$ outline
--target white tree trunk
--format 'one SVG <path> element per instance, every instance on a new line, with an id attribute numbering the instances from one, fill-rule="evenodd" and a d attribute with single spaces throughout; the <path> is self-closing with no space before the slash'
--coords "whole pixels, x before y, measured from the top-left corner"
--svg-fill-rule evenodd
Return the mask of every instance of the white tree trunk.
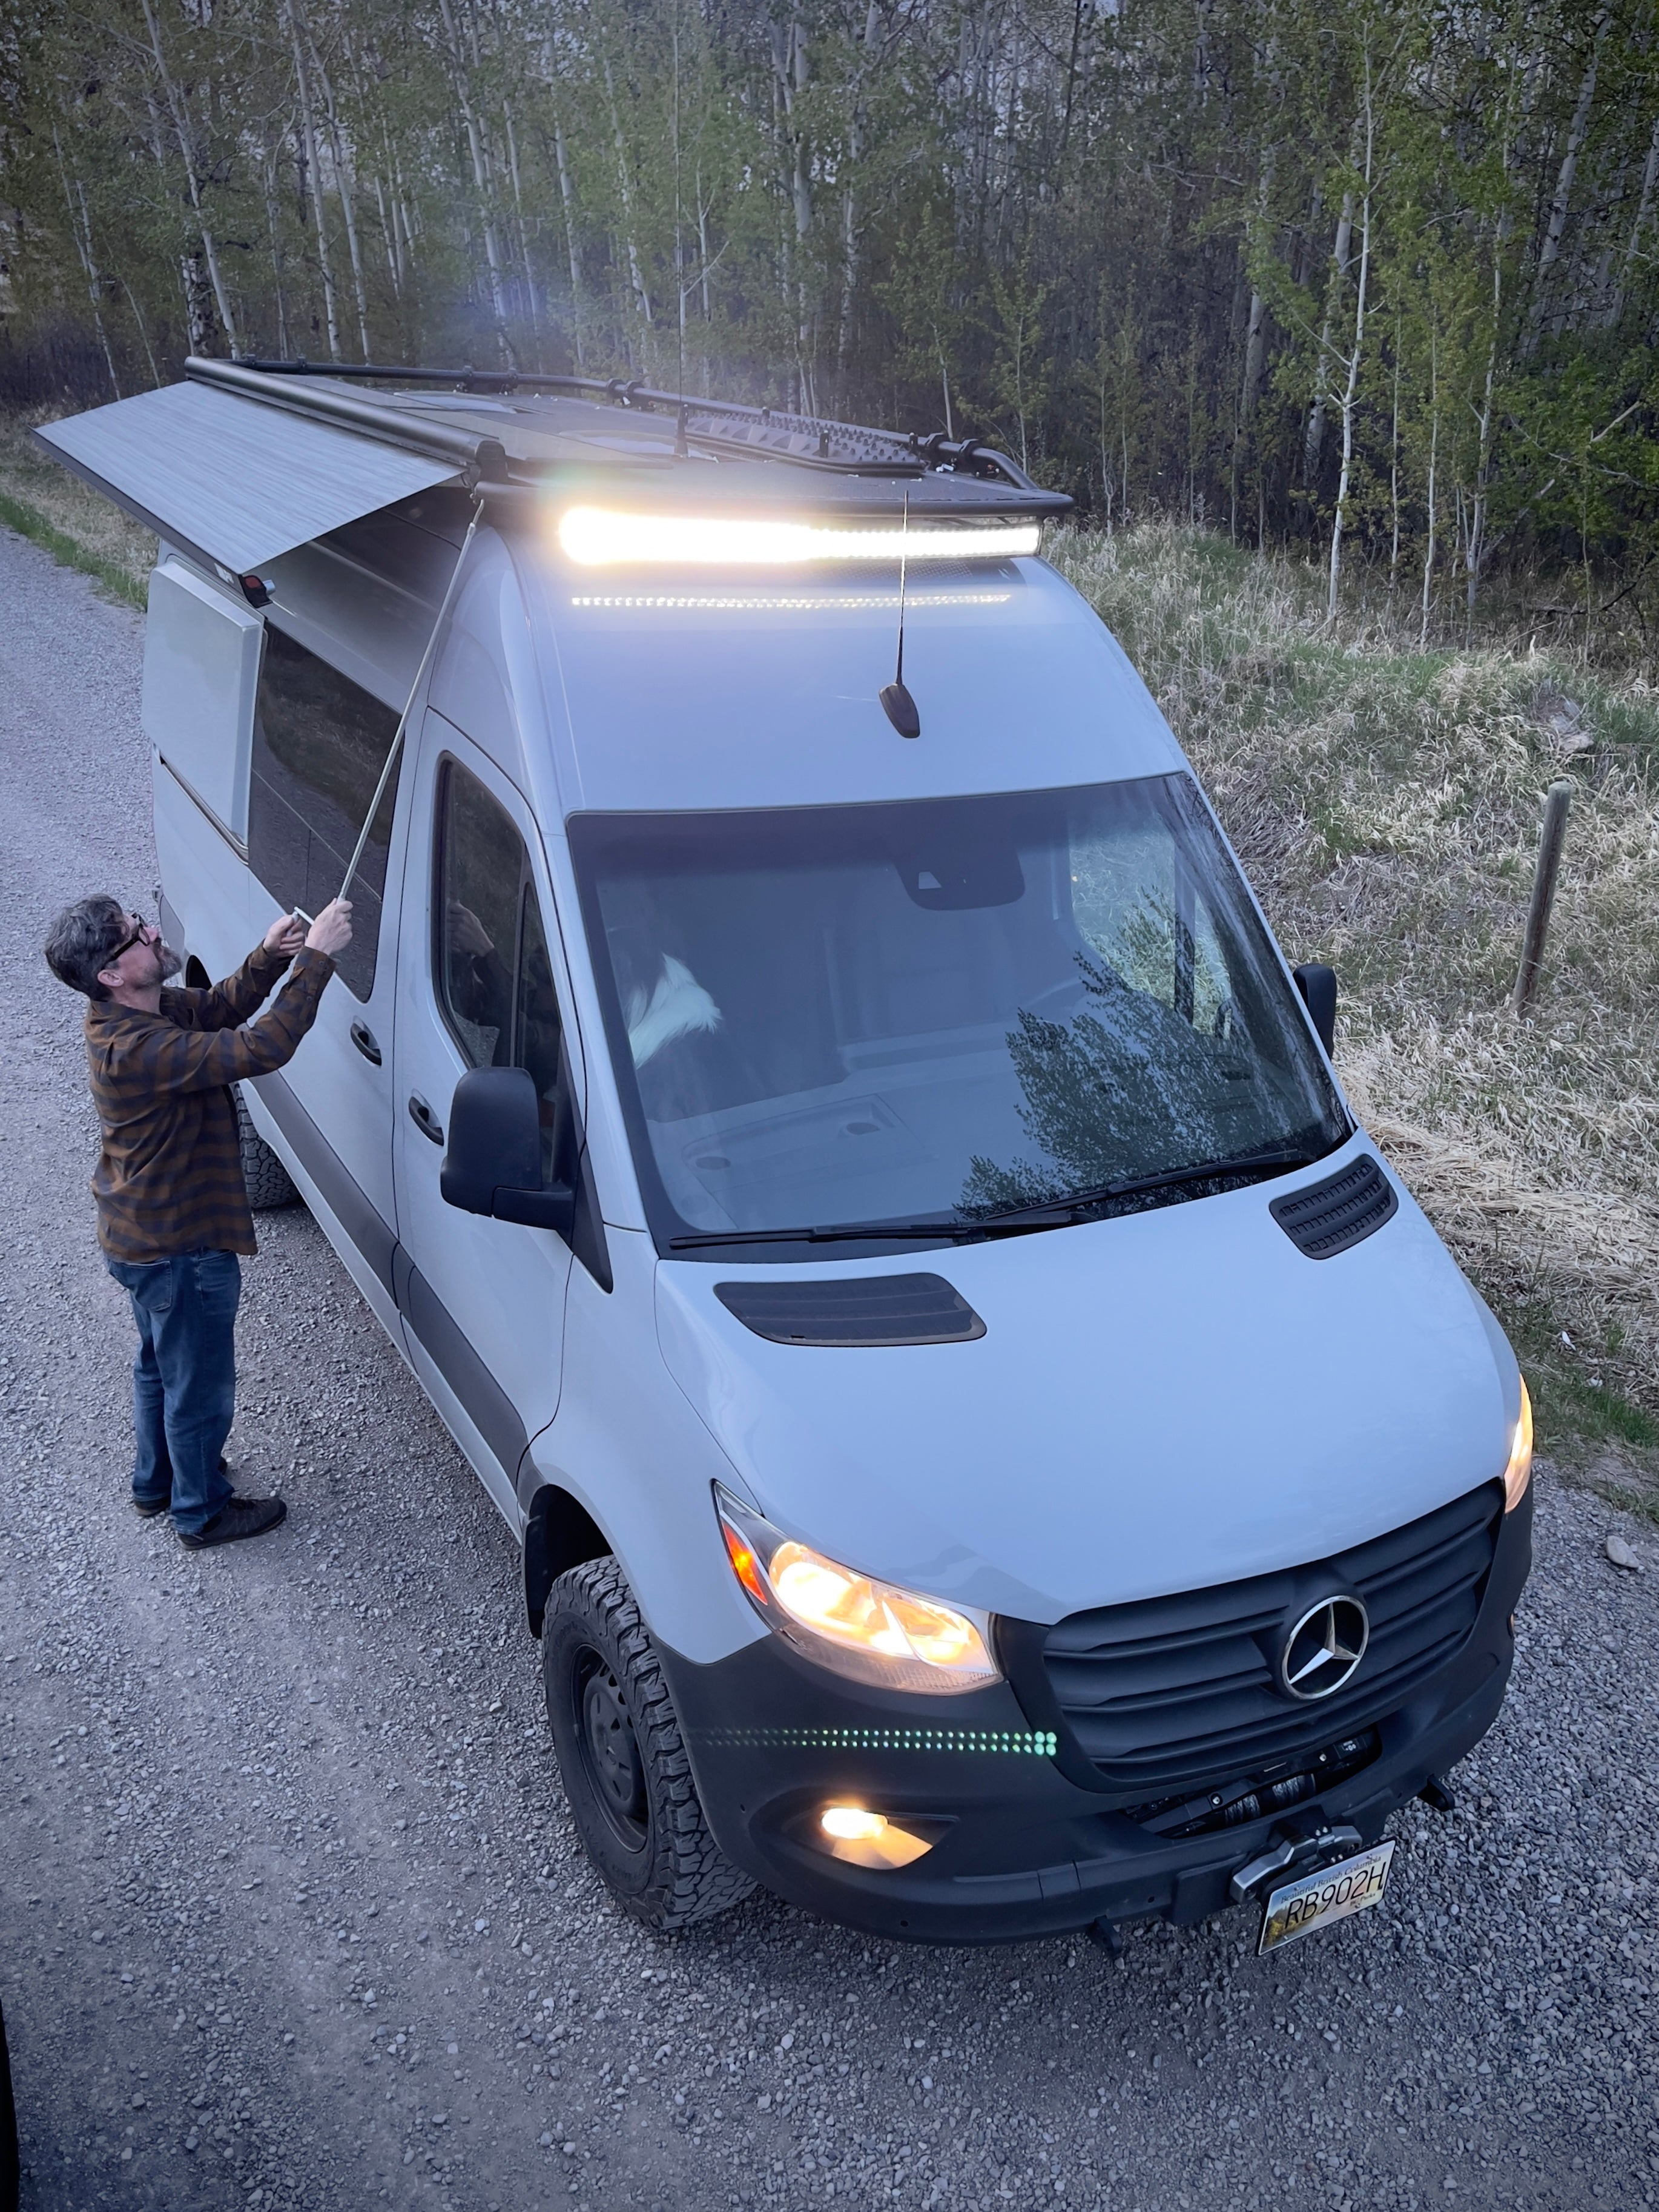
<path id="1" fill-rule="evenodd" d="M 102 311 L 100 276 L 94 256 L 90 223 L 83 185 L 77 175 L 72 191 L 58 129 L 54 122 L 52 137 L 72 236 L 86 282 L 94 323 L 104 355 L 114 398 L 118 400 L 122 395 L 115 360 Z"/>
<path id="2" fill-rule="evenodd" d="M 1602 44 L 1611 26 L 1611 13 L 1605 6 L 1596 11 L 1594 36 L 1558 174 L 1538 262 L 1529 319 L 1529 347 L 1536 343 L 1545 312 L 1547 276 L 1559 255 L 1580 155 L 1582 151 L 1594 98 Z"/>
<path id="3" fill-rule="evenodd" d="M 175 82 L 167 64 L 151 0 L 140 0 L 152 53 L 161 77 L 186 182 L 187 191 L 219 319 L 233 354 L 241 351 L 236 323 L 219 265 L 216 240 L 203 210 L 194 131 L 185 95 Z"/>
<path id="4" fill-rule="evenodd" d="M 1619 284 L 1609 304 L 1607 319 L 1608 327 L 1615 327 L 1622 320 L 1626 297 L 1638 246 L 1651 209 L 1656 186 L 1659 182 L 1659 118 L 1656 118 L 1644 168 L 1638 201 L 1622 262 Z"/>
<path id="5" fill-rule="evenodd" d="M 319 157 L 307 69 L 297 15 L 291 3 L 287 9 L 294 60 L 303 161 L 313 208 L 331 361 L 342 360 L 337 294 L 328 244 L 324 198 L 319 172 Z"/>
<path id="6" fill-rule="evenodd" d="M 1345 191 L 1333 249 L 1334 271 L 1327 298 L 1320 337 L 1314 396 L 1304 438 L 1304 477 L 1310 492 L 1322 454 L 1333 356 L 1333 344 L 1335 312 L 1346 283 L 1351 254 L 1353 217 L 1353 194 Z"/>
<path id="7" fill-rule="evenodd" d="M 1371 211 L 1375 145 L 1375 113 L 1370 52 L 1365 57 L 1364 191 L 1361 204 L 1361 239 L 1352 348 L 1346 362 L 1346 380 L 1341 400 L 1341 455 L 1339 484 L 1333 520 L 1328 582 L 1327 623 L 1334 624 L 1338 611 L 1342 547 L 1352 471 L 1356 404 L 1364 356 L 1371 232 Z M 1345 195 L 1345 208 L 1352 198 Z"/>
<path id="8" fill-rule="evenodd" d="M 1432 580 L 1437 545 L 1437 451 L 1440 419 L 1437 374 L 1437 325 L 1431 325 L 1431 439 L 1426 478 L 1426 532 L 1419 631 L 1419 648 L 1427 649 L 1431 615 Z"/>

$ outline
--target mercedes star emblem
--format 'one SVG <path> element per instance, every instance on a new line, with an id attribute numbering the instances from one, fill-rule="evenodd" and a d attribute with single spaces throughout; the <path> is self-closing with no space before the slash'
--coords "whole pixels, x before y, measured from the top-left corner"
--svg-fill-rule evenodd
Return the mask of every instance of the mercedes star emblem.
<path id="1" fill-rule="evenodd" d="M 1363 1658 L 1369 1639 L 1369 1618 L 1364 1602 L 1352 1595 L 1337 1595 L 1323 1598 L 1300 1616 L 1285 1639 L 1279 1661 L 1280 1684 L 1291 1696 L 1306 1701 L 1322 1700 L 1348 1683 Z"/>

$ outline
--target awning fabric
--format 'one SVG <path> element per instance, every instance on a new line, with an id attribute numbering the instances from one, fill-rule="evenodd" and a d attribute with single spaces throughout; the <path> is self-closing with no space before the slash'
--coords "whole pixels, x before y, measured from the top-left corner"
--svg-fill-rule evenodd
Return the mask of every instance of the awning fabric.
<path id="1" fill-rule="evenodd" d="M 160 537 L 239 575 L 350 521 L 457 477 L 454 461 L 428 458 L 191 381 L 165 386 L 45 426 L 34 434 L 45 448 Z"/>

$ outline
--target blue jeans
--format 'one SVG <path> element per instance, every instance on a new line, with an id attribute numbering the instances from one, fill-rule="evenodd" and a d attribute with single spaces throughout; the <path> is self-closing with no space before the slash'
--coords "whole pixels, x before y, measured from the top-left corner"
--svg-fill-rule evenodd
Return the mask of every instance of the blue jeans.
<path id="1" fill-rule="evenodd" d="M 136 1501 L 171 1510 L 174 1525 L 184 1535 L 199 1534 L 234 1494 L 219 1463 L 234 1410 L 234 1322 L 240 1297 L 240 1268 L 235 1254 L 221 1250 L 198 1250 L 145 1265 L 106 1260 L 109 1273 L 129 1293 L 140 1340 L 132 1373 L 137 1451 L 132 1481 Z"/>

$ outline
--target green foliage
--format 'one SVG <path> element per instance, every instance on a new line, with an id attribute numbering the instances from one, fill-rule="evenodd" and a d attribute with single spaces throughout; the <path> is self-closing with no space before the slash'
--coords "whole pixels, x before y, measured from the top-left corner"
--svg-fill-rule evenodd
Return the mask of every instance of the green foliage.
<path id="1" fill-rule="evenodd" d="M 1340 499 L 1346 557 L 1385 573 L 1425 638 L 1467 642 L 1474 610 L 1501 572 L 1558 571 L 1556 641 L 1599 643 L 1607 599 L 1641 622 L 1659 580 L 1659 404 L 1650 354 L 1659 293 L 1659 182 L 1654 157 L 1659 58 L 1645 9 L 1375 0 L 1338 9 L 1309 0 L 1137 0 L 1128 8 L 1021 0 L 988 13 L 959 0 L 775 0 L 733 7 L 702 0 L 117 0 L 98 15 L 40 0 L 0 40 L 0 388 L 25 401 L 66 390 L 82 404 L 171 376 L 189 349 L 573 368 L 990 439 L 1114 523 L 1161 511 L 1251 539 L 1328 545 Z"/>
<path id="2" fill-rule="evenodd" d="M 1604 1324 L 1597 1342 L 1562 1329 L 1563 1312 L 1547 1301 L 1502 1297 L 1503 1319 L 1527 1376 L 1533 1400 L 1537 1445 L 1545 1453 L 1577 1446 L 1610 1445 L 1641 1454 L 1659 1450 L 1659 1418 L 1628 1396 L 1620 1387 L 1627 1364 L 1618 1325 Z"/>

